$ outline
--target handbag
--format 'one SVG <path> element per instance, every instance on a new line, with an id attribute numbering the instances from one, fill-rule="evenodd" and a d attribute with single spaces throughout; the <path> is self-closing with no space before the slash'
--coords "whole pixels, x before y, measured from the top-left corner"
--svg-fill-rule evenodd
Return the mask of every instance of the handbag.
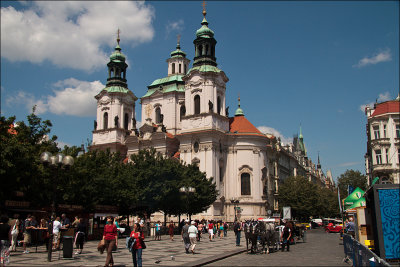
<path id="1" fill-rule="evenodd" d="M 146 245 L 144 241 L 145 240 L 140 239 L 140 241 L 142 249 L 146 249 Z"/>
<path id="2" fill-rule="evenodd" d="M 18 230 L 16 228 L 16 223 L 17 223 L 16 221 L 11 232 L 11 235 L 14 236 L 18 234 Z"/>
<path id="3" fill-rule="evenodd" d="M 103 253 L 105 249 L 105 240 L 103 239 L 98 243 L 97 250 L 101 253 L 99 254 L 103 254 Z"/>

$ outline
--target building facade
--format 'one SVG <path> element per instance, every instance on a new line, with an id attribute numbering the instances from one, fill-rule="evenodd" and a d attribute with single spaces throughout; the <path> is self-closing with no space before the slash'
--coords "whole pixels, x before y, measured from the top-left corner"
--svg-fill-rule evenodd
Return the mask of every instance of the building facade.
<path id="1" fill-rule="evenodd" d="M 113 152 L 119 151 L 128 158 L 140 150 L 152 147 L 167 157 L 174 157 L 184 162 L 197 164 L 200 170 L 215 182 L 219 195 L 207 211 L 192 217 L 220 219 L 233 222 L 235 215 L 234 208 L 239 201 L 240 209 L 237 218 L 246 219 L 265 216 L 270 212 L 279 211 L 278 197 L 280 176 L 304 175 L 313 181 L 317 173 L 314 165 L 308 160 L 301 135 L 298 144 L 299 148 L 286 151 L 275 136 L 261 133 L 246 117 L 238 98 L 238 107 L 233 116 L 229 117 L 229 111 L 226 105 L 226 95 L 229 91 L 229 78 L 218 66 L 216 59 L 216 41 L 213 31 L 209 28 L 205 10 L 203 10 L 203 19 L 193 42 L 195 47 L 193 63 L 191 69 L 189 65 L 190 61 L 182 50 L 178 38 L 178 44 L 167 60 L 167 76 L 155 80 L 149 85 L 146 93 L 140 100 L 143 126 L 136 128 L 135 109 L 136 96 L 128 88 L 125 76 L 127 65 L 118 43 L 114 53 L 110 57 L 107 85 L 97 96 L 97 119 L 93 133 L 93 143 L 91 149 L 109 149 Z"/>
<path id="2" fill-rule="evenodd" d="M 375 104 L 373 108 L 366 107 L 365 112 L 367 119 L 366 131 L 367 135 L 367 151 L 365 158 L 366 173 L 368 178 L 368 184 L 371 184 L 374 177 L 379 177 L 379 183 L 384 183 L 399 184 L 400 178 L 400 96 L 397 96 L 397 98 L 393 100 Z"/>

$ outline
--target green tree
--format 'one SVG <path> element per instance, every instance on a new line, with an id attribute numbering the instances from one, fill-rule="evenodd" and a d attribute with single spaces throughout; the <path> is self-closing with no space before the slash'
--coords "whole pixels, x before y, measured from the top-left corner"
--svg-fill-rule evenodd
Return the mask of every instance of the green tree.
<path id="1" fill-rule="evenodd" d="M 359 172 L 361 171 L 357 171 L 350 169 L 352 170 L 346 170 L 346 172 L 340 175 L 338 179 L 338 187 L 340 191 L 340 195 L 342 199 L 346 198 L 348 195 L 348 185 L 353 186 L 354 189 L 358 187 L 363 190 L 366 190 L 367 186 L 367 177 Z"/>
<path id="2" fill-rule="evenodd" d="M 314 216 L 318 215 L 318 205 L 320 198 L 317 186 L 304 177 L 300 176 L 296 176 L 287 178 L 279 187 L 279 194 L 278 198 L 280 207 L 286 206 L 290 206 L 292 213 L 292 217 L 302 220 L 308 220 L 310 216 Z"/>

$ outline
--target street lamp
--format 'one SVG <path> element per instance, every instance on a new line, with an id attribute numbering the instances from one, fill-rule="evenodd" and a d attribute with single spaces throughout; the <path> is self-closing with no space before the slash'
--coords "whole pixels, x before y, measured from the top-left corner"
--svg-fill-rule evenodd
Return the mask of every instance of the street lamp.
<path id="1" fill-rule="evenodd" d="M 53 189 L 52 210 L 52 217 L 54 218 L 56 215 L 56 187 L 58 175 L 58 169 L 62 168 L 69 169 L 74 163 L 73 157 L 69 156 L 65 156 L 61 153 L 57 153 L 56 155 L 52 155 L 51 153 L 46 151 L 40 155 L 40 160 L 44 166 L 49 166 L 55 170 L 53 185 Z M 48 229 L 49 233 L 48 256 L 48 261 L 51 262 L 52 252 L 53 229 L 53 220 L 51 220 Z"/>
<path id="2" fill-rule="evenodd" d="M 234 210 L 235 218 L 234 220 L 236 223 L 237 219 L 237 205 L 238 205 L 240 201 L 238 200 L 239 199 L 231 198 L 230 202 L 231 200 L 231 202 L 234 206 Z"/>
<path id="3" fill-rule="evenodd" d="M 183 193 L 187 196 L 191 193 L 195 193 L 196 191 L 196 189 L 192 187 L 186 187 L 184 186 L 179 189 L 180 194 L 181 193 Z M 189 210 L 188 205 L 189 205 L 187 200 L 186 203 L 186 209 L 188 213 L 189 215 L 189 220 L 191 219 L 190 216 L 191 217 L 190 213 L 188 211 Z"/>

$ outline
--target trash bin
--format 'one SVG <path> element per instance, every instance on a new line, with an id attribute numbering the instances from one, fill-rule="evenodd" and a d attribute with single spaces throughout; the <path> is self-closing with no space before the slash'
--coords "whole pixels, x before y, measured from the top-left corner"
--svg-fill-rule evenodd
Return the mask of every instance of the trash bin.
<path id="1" fill-rule="evenodd" d="M 71 236 L 64 236 L 63 239 L 63 258 L 72 258 L 73 252 L 73 237 Z"/>

